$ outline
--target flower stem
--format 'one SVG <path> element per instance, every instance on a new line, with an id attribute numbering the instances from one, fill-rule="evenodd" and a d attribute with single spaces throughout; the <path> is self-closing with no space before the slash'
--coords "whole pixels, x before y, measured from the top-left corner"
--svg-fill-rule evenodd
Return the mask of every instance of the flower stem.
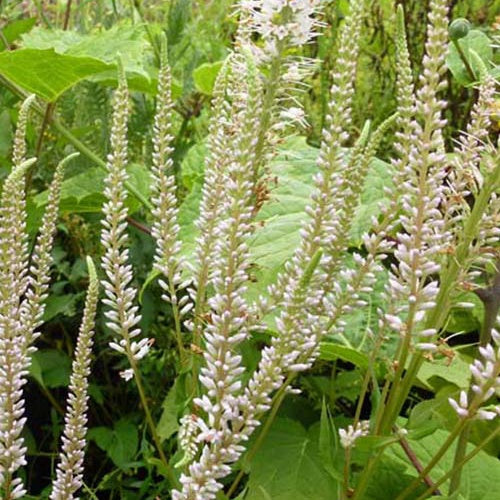
<path id="1" fill-rule="evenodd" d="M 144 411 L 147 423 L 150 429 L 150 432 L 161 461 L 164 467 L 170 483 L 171 487 L 175 488 L 179 486 L 178 480 L 164 453 L 161 442 L 157 433 L 155 424 L 152 417 L 145 393 L 140 373 L 135 360 L 132 355 L 128 355 L 129 361 L 134 373 L 134 377 L 137 387 L 142 406 Z"/>

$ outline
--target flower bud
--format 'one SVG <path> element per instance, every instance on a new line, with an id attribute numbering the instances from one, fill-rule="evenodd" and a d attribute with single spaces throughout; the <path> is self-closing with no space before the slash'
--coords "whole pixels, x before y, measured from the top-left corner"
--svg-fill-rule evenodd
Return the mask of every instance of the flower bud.
<path id="1" fill-rule="evenodd" d="M 467 19 L 463 18 L 458 18 L 449 24 L 449 34 L 451 41 L 455 41 L 465 37 L 471 29 L 471 24 Z"/>

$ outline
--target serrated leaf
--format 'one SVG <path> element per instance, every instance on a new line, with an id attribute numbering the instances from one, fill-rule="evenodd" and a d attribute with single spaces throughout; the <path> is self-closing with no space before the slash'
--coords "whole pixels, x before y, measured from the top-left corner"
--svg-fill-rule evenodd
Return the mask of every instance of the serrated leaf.
<path id="1" fill-rule="evenodd" d="M 159 438 L 163 441 L 167 439 L 177 431 L 179 427 L 179 415 L 185 404 L 185 399 L 182 393 L 179 379 L 177 378 L 164 400 L 162 404 L 162 413 L 159 421 L 157 425 L 157 431 Z"/>
<path id="2" fill-rule="evenodd" d="M 140 25 L 130 26 L 117 24 L 108 30 L 100 30 L 86 35 L 82 35 L 75 32 L 38 27 L 23 37 L 23 46 L 27 48 L 46 49 L 52 48 L 58 53 L 62 55 L 81 57 L 90 57 L 106 63 L 108 68 L 90 77 L 94 81 L 98 81 L 106 83 L 115 83 L 117 78 L 116 61 L 119 55 L 122 61 L 127 75 L 129 87 L 134 90 L 150 92 L 155 92 L 156 84 L 151 78 L 152 52 L 144 27 Z"/>
<path id="3" fill-rule="evenodd" d="M 249 491 L 246 500 L 262 500 L 263 490 L 274 500 L 331 500 L 337 490 L 337 485 L 335 481 L 323 466 L 318 446 L 319 425 L 307 430 L 297 421 L 283 418 L 278 418 L 273 424 L 264 442 L 251 462 L 250 478 L 248 484 Z"/>
<path id="4" fill-rule="evenodd" d="M 464 465 L 461 484 L 458 493 L 468 500 L 480 499 L 485 500 L 498 500 L 498 485 L 500 481 L 500 462 L 496 457 L 492 457 L 481 450 L 474 458 Z M 438 430 L 432 434 L 417 440 L 408 439 L 409 445 L 422 464 L 427 464 L 450 434 L 446 431 Z M 453 467 L 454 454 L 454 447 L 452 445 L 430 473 L 431 480 L 437 481 Z M 387 455 L 397 459 L 406 466 L 407 473 L 416 476 L 415 470 L 408 461 L 407 457 L 400 446 L 393 445 Z M 442 485 L 441 490 L 447 492 L 447 482 Z M 473 445 L 468 445 L 467 453 L 473 450 Z M 377 476 L 373 475 L 374 482 L 378 480 Z M 378 500 L 379 496 L 372 499 Z"/>

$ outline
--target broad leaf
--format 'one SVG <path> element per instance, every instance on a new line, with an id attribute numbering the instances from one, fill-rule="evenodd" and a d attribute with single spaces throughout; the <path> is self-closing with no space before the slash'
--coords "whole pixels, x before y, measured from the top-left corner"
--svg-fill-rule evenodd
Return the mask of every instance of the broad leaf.
<path id="1" fill-rule="evenodd" d="M 59 54 L 52 49 L 43 50 L 33 49 L 22 49 L 13 51 L 5 51 L 0 54 L 0 73 L 8 79 L 25 90 L 31 92 L 48 101 L 54 101 L 65 91 L 83 79 L 110 69 L 110 66 L 97 59 L 86 57 L 77 57 Z"/>
<path id="2" fill-rule="evenodd" d="M 179 416 L 185 404 L 185 396 L 182 394 L 181 385 L 178 378 L 177 378 L 167 395 L 162 404 L 162 413 L 159 421 L 157 425 L 157 432 L 159 437 L 162 441 L 167 439 L 179 429 Z"/>
<path id="3" fill-rule="evenodd" d="M 498 484 L 500 484 L 500 461 L 496 458 L 492 457 L 481 451 L 463 467 L 462 480 L 459 492 L 465 499 L 470 500 L 480 499 L 485 500 L 498 500 Z M 448 436 L 448 431 L 438 430 L 433 434 L 418 440 L 409 440 L 410 445 L 422 464 L 427 464 Z M 453 445 L 430 473 L 430 477 L 435 481 L 441 478 L 453 466 L 454 450 Z M 406 473 L 416 476 L 415 470 L 399 445 L 393 445 L 388 456 L 399 458 L 400 463 L 406 465 Z M 448 481 L 441 487 L 442 491 L 447 492 Z M 373 475 L 373 482 L 377 481 L 380 477 Z M 473 451 L 473 446 L 469 445 L 467 452 Z"/>
<path id="4" fill-rule="evenodd" d="M 470 66 L 477 77 L 479 74 L 478 64 L 470 54 L 470 50 L 474 50 L 483 61 L 487 67 L 490 67 L 490 62 L 493 56 L 492 42 L 486 34 L 479 30 L 472 29 L 464 38 L 457 40 Z M 453 75 L 460 84 L 465 85 L 473 83 L 473 80 L 469 74 L 465 65 L 457 49 L 453 43 L 449 43 L 449 50 L 446 62 Z"/>
<path id="5" fill-rule="evenodd" d="M 367 355 L 357 350 L 337 343 L 329 342 L 322 342 L 320 345 L 320 359 L 329 360 L 329 361 L 339 359 L 349 362 L 361 368 L 368 369 L 369 360 Z"/>
<path id="6" fill-rule="evenodd" d="M 117 422 L 113 428 L 103 427 L 96 427 L 89 430 L 88 434 L 88 438 L 94 441 L 111 459 L 115 465 L 121 468 L 127 468 L 127 465 L 133 460 L 138 447 L 139 439 L 137 428 L 134 423 L 126 419 L 122 419 Z"/>
<path id="7" fill-rule="evenodd" d="M 152 53 L 144 27 L 140 25 L 132 26 L 116 25 L 108 30 L 101 30 L 85 35 L 69 31 L 57 30 L 50 30 L 43 28 L 36 28 L 23 37 L 23 46 L 27 48 L 47 49 L 52 48 L 58 53 L 62 55 L 84 57 L 90 57 L 111 65 L 106 71 L 92 77 L 94 81 L 115 82 L 117 77 L 116 66 L 117 56 L 121 58 L 128 76 L 129 86 L 135 90 L 154 92 L 157 84 L 151 80 Z"/>
<path id="8" fill-rule="evenodd" d="M 282 418 L 278 418 L 272 426 L 263 444 L 252 460 L 246 500 L 263 500 L 263 491 L 274 500 L 330 500 L 335 497 L 337 490 L 337 483 L 326 470 L 323 465 L 318 445 L 319 439 L 318 425 L 308 430 L 296 421 Z"/>
<path id="9" fill-rule="evenodd" d="M 43 387 L 50 388 L 64 387 L 68 385 L 71 371 L 71 359 L 62 351 L 51 349 L 43 349 L 35 352 L 32 357 L 32 364 L 30 369 L 30 373 Z"/>
<path id="10" fill-rule="evenodd" d="M 196 68 L 193 72 L 193 79 L 196 89 L 200 92 L 207 95 L 211 95 L 214 87 L 215 81 L 223 63 L 222 60 L 214 63 L 205 63 Z"/>

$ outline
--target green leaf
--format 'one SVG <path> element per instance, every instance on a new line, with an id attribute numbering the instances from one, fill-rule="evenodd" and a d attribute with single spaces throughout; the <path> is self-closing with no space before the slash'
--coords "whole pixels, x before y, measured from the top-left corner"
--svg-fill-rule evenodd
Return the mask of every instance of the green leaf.
<path id="1" fill-rule="evenodd" d="M 458 353 L 456 353 L 451 361 L 447 358 L 436 359 L 432 361 L 425 361 L 418 372 L 417 379 L 426 389 L 434 390 L 439 387 L 439 381 L 434 379 L 441 379 L 464 389 L 469 386 L 470 376 L 469 363 L 464 360 Z"/>
<path id="2" fill-rule="evenodd" d="M 446 331 L 452 333 L 466 333 L 479 330 L 484 314 L 484 306 L 482 302 L 476 294 L 472 292 L 462 292 L 455 298 L 450 314 L 450 319 L 446 326 Z M 474 308 L 469 308 L 457 307 L 455 304 L 460 302 L 465 302 L 474 304 Z"/>
<path id="3" fill-rule="evenodd" d="M 128 419 L 124 418 L 117 421 L 113 428 L 103 427 L 96 427 L 89 430 L 88 435 L 88 439 L 93 440 L 102 450 L 106 452 L 115 465 L 125 470 L 132 461 L 136 453 L 139 441 L 138 431 L 136 425 Z"/>
<path id="4" fill-rule="evenodd" d="M 477 62 L 471 56 L 469 52 L 471 49 L 475 51 L 485 64 L 488 69 L 490 66 L 490 62 L 493 56 L 492 42 L 486 34 L 479 30 L 474 29 L 469 31 L 466 37 L 460 39 L 458 42 L 469 64 L 476 75 L 479 75 L 479 70 Z M 463 85 L 467 85 L 473 82 L 457 49 L 453 43 L 449 43 L 449 50 L 446 62 L 451 72 L 458 82 Z"/>
<path id="5" fill-rule="evenodd" d="M 92 80 L 107 83 L 115 83 L 117 79 L 116 62 L 118 55 L 120 55 L 126 72 L 129 85 L 131 89 L 149 92 L 156 92 L 156 84 L 151 77 L 152 69 L 152 51 L 143 25 L 130 26 L 119 23 L 108 30 L 99 30 L 86 35 L 82 35 L 74 32 L 54 29 L 36 28 L 27 35 L 23 36 L 23 44 L 25 48 L 47 49 L 51 48 L 61 55 L 92 58 L 107 64 L 107 68 L 97 74 L 90 76 Z"/>
<path id="6" fill-rule="evenodd" d="M 193 72 L 193 79 L 196 89 L 200 92 L 207 95 L 212 95 L 213 90 L 216 78 L 223 64 L 223 61 L 218 61 L 214 63 L 205 63 L 197 67 Z"/>
<path id="7" fill-rule="evenodd" d="M 337 489 L 337 483 L 325 469 L 323 465 L 318 446 L 319 436 L 319 425 L 307 430 L 297 421 L 282 418 L 278 418 L 273 424 L 263 444 L 252 460 L 246 500 L 263 500 L 263 491 L 274 500 L 330 500 L 335 497 Z"/>
<path id="8" fill-rule="evenodd" d="M 105 200 L 103 193 L 106 173 L 102 168 L 97 167 L 93 167 L 82 173 L 65 180 L 62 184 L 61 189 L 60 209 L 62 213 L 99 213 Z M 127 169 L 129 176 L 129 183 L 132 185 L 147 199 L 149 198 L 149 188 L 150 172 L 145 166 L 137 164 L 132 164 Z M 34 197 L 34 202 L 38 208 L 45 206 L 48 198 L 48 189 Z M 127 205 L 131 214 L 141 207 L 141 203 L 132 196 L 134 195 L 129 195 L 127 199 Z"/>
<path id="9" fill-rule="evenodd" d="M 46 308 L 43 317 L 43 321 L 46 322 L 52 319 L 58 315 L 63 315 L 69 317 L 75 316 L 77 313 L 77 307 L 79 300 L 83 294 L 72 294 L 68 293 L 63 295 L 50 295 L 46 300 Z"/>
<path id="10" fill-rule="evenodd" d="M 0 54 L 0 72 L 8 79 L 22 88 L 39 96 L 48 101 L 55 101 L 63 92 L 82 80 L 90 76 L 110 69 L 109 65 L 91 57 L 78 57 L 57 54 L 53 49 L 44 50 L 30 49 L 22 49 L 13 51 L 5 51 Z"/>
<path id="11" fill-rule="evenodd" d="M 485 500 L 496 500 L 498 496 L 498 485 L 500 481 L 500 462 L 496 457 L 492 457 L 481 451 L 463 467 L 462 480 L 458 493 L 468 500 L 480 499 Z M 422 464 L 427 464 L 450 434 L 446 431 L 438 430 L 432 434 L 417 440 L 409 439 L 409 444 Z M 453 465 L 454 455 L 454 445 L 445 454 L 430 473 L 431 480 L 436 481 L 449 471 Z M 395 444 L 388 452 L 388 457 L 398 459 L 400 464 L 406 466 L 406 472 L 415 477 L 417 474 L 400 446 Z M 381 479 L 374 473 L 372 481 L 377 482 Z M 440 489 L 445 492 L 448 488 L 448 481 Z M 468 445 L 467 453 L 473 450 L 473 445 Z"/>
<path id="12" fill-rule="evenodd" d="M 4 38 L 9 44 L 13 42 L 19 38 L 23 33 L 26 33 L 31 30 L 36 23 L 36 18 L 35 17 L 31 18 L 25 18 L 13 21 L 5 26 L 2 30 Z M 0 40 L 0 50 L 5 50 L 5 45 L 3 40 Z"/>
<path id="13" fill-rule="evenodd" d="M 32 362 L 30 370 L 30 374 L 44 387 L 49 388 L 65 387 L 69 384 L 69 380 L 71 372 L 71 360 L 64 352 L 54 349 L 37 350 L 32 357 Z"/>
<path id="14" fill-rule="evenodd" d="M 179 416 L 185 405 L 185 398 L 178 377 L 169 391 L 162 404 L 162 413 L 159 421 L 157 425 L 157 432 L 161 441 L 164 441 L 174 434 L 179 429 Z"/>
<path id="15" fill-rule="evenodd" d="M 332 361 L 340 358 L 357 366 L 364 369 L 368 368 L 369 360 L 367 355 L 355 349 L 339 344 L 331 342 L 321 342 L 320 347 L 320 359 Z"/>

